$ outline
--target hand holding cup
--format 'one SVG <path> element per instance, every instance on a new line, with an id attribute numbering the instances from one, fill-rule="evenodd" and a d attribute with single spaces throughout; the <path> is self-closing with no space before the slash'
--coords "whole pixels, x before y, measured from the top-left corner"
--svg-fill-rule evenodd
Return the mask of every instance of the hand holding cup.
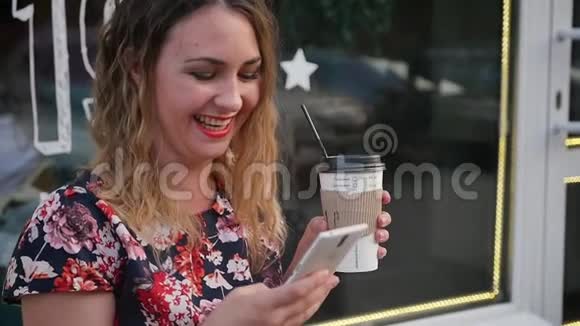
<path id="1" fill-rule="evenodd" d="M 296 249 L 291 264 L 289 265 L 287 275 L 290 275 L 295 266 L 300 260 L 320 232 L 327 231 L 329 227 L 324 216 L 317 216 L 310 220 Z M 375 233 L 375 241 L 380 244 L 388 242 L 389 237 L 389 232 L 385 228 L 390 225 L 392 220 L 390 214 L 384 211 L 377 217 L 376 222 L 377 229 Z M 386 191 L 383 190 L 382 195 L 382 205 L 388 205 L 391 200 L 390 194 Z M 387 249 L 385 247 L 379 246 L 377 252 L 377 256 L 379 259 L 383 259 L 387 253 Z"/>

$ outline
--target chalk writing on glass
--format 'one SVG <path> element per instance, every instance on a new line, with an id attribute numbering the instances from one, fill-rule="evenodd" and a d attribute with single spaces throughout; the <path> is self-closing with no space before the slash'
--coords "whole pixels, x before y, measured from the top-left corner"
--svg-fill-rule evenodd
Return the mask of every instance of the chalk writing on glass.
<path id="1" fill-rule="evenodd" d="M 83 62 L 85 69 L 94 80 L 95 74 L 93 67 L 91 65 L 90 60 L 88 54 L 87 40 L 86 29 L 86 10 L 87 0 L 81 0 L 79 18 L 80 37 L 81 43 L 81 53 Z"/>
<path id="2" fill-rule="evenodd" d="M 95 79 L 95 71 L 91 64 L 88 53 L 87 40 L 86 15 L 87 0 L 81 0 L 79 18 L 80 35 L 81 45 L 81 55 L 85 69 L 92 79 Z M 107 0 L 104 5 L 103 12 L 103 24 L 107 23 L 111 18 L 116 7 L 116 3 L 115 0 Z M 83 98 L 82 103 L 86 118 L 90 121 L 92 118 L 92 106 L 94 102 L 94 98 Z"/>
<path id="3" fill-rule="evenodd" d="M 92 119 L 92 106 L 94 103 L 94 98 L 84 98 L 82 102 L 82 104 L 86 119 L 90 122 Z"/>
<path id="4" fill-rule="evenodd" d="M 39 138 L 39 129 L 38 112 L 36 88 L 35 65 L 34 26 L 34 4 L 30 4 L 18 10 L 18 0 L 12 0 L 12 16 L 17 19 L 23 22 L 28 22 L 29 28 L 29 64 L 30 86 L 33 120 L 34 145 L 37 150 L 47 156 L 71 152 L 72 145 L 71 138 L 71 114 L 69 60 L 67 34 L 67 28 L 65 0 L 52 0 L 52 19 L 55 83 L 57 111 L 57 127 L 58 139 L 55 141 L 41 141 Z"/>

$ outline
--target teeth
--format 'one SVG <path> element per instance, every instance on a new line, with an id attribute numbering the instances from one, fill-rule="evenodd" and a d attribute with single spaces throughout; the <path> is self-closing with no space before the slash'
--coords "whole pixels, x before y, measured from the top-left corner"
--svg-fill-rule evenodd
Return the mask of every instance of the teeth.
<path id="1" fill-rule="evenodd" d="M 212 118 L 202 115 L 195 115 L 194 117 L 196 121 L 197 121 L 203 125 L 206 129 L 214 131 L 222 130 L 226 128 L 232 120 L 232 118 L 225 120 L 220 120 Z"/>
<path id="2" fill-rule="evenodd" d="M 225 127 L 215 127 L 207 125 L 204 124 L 204 128 L 209 129 L 207 130 L 217 131 L 225 129 Z"/>

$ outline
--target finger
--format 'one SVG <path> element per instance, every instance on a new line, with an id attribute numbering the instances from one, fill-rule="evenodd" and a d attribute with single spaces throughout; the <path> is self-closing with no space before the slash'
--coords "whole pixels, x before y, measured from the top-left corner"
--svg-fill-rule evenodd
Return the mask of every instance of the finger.
<path id="1" fill-rule="evenodd" d="M 381 247 L 379 246 L 377 253 L 377 255 L 378 259 L 382 259 L 386 256 L 387 252 L 387 249 L 383 247 Z"/>
<path id="2" fill-rule="evenodd" d="M 323 270 L 308 275 L 294 282 L 282 285 L 282 286 L 272 289 L 268 294 L 265 299 L 268 304 L 275 307 L 282 307 L 293 304 L 293 303 L 303 299 L 318 288 L 324 285 L 328 280 L 330 276 L 328 270 Z"/>
<path id="3" fill-rule="evenodd" d="M 286 306 L 278 308 L 282 320 L 286 321 L 284 325 L 288 324 L 293 325 L 304 325 L 302 324 L 312 316 L 307 313 L 311 307 L 319 305 L 324 301 L 330 290 L 336 286 L 338 279 L 336 276 L 329 276 L 326 282 L 312 291 L 306 296 Z"/>
<path id="4" fill-rule="evenodd" d="M 382 243 L 386 242 L 389 238 L 390 235 L 388 231 L 383 229 L 380 229 L 375 232 L 375 238 L 378 243 Z"/>
<path id="5" fill-rule="evenodd" d="M 382 196 L 382 201 L 383 205 L 386 205 L 390 203 L 391 201 L 391 197 L 389 192 L 384 190 Z"/>
<path id="6" fill-rule="evenodd" d="M 307 308 L 304 312 L 297 315 L 294 315 L 291 319 L 286 322 L 288 323 L 284 325 L 287 326 L 301 326 L 305 324 L 319 309 L 322 304 L 330 292 L 330 290 L 328 290 L 325 294 L 323 299 L 314 304 Z"/>
<path id="7" fill-rule="evenodd" d="M 322 216 L 318 216 L 311 219 L 306 228 L 301 238 L 295 251 L 295 253 L 291 263 L 287 269 L 287 275 L 292 272 L 295 266 L 311 245 L 318 235 L 319 233 L 327 230 L 328 226 L 326 222 L 326 218 Z"/>
<path id="8" fill-rule="evenodd" d="M 383 228 L 391 224 L 392 220 L 392 218 L 390 214 L 386 212 L 382 212 L 377 219 L 377 227 L 379 228 Z"/>
<path id="9" fill-rule="evenodd" d="M 328 226 L 326 222 L 326 218 L 323 216 L 317 216 L 313 218 L 312 218 L 308 224 L 306 231 L 307 232 L 311 232 L 317 235 L 319 233 L 328 229 Z"/>
<path id="10" fill-rule="evenodd" d="M 311 219 L 306 228 L 298 246 L 296 251 L 299 251 L 301 249 L 305 249 L 309 248 L 312 243 L 319 233 L 327 230 L 328 226 L 326 222 L 326 218 L 322 216 L 318 216 Z"/>
<path id="11" fill-rule="evenodd" d="M 339 280 L 337 276 L 330 276 L 327 280 L 327 282 L 313 291 L 307 296 L 300 301 L 295 302 L 286 308 L 284 312 L 289 324 L 292 325 L 301 325 L 311 317 L 318 309 L 333 288 L 338 284 Z"/>

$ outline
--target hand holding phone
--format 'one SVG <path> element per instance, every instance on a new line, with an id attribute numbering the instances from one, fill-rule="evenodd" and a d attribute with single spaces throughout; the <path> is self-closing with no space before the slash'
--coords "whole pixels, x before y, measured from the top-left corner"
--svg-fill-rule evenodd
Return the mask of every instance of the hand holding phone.
<path id="1" fill-rule="evenodd" d="M 321 270 L 327 270 L 333 274 L 339 264 L 353 246 L 366 232 L 368 228 L 368 224 L 358 224 L 354 225 L 330 230 L 319 233 L 317 237 L 296 266 L 286 281 L 286 283 L 294 281 L 308 274 Z"/>

